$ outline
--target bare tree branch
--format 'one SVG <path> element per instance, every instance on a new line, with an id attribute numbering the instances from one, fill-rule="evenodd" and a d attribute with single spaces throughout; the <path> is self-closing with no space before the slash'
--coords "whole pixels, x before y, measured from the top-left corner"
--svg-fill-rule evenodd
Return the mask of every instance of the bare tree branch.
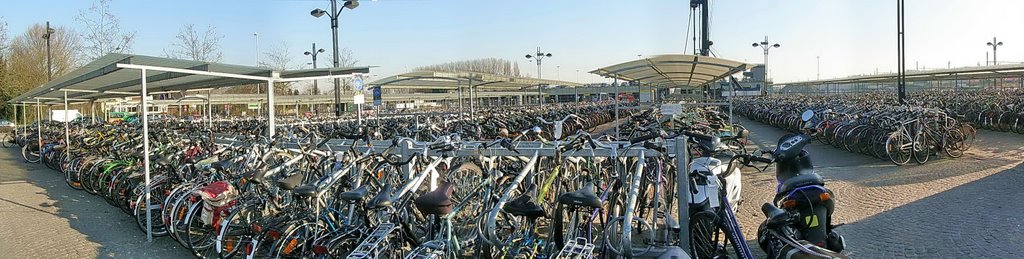
<path id="1" fill-rule="evenodd" d="M 131 47 L 135 37 L 135 31 L 122 31 L 119 18 L 111 12 L 109 4 L 110 0 L 97 0 L 89 9 L 80 11 L 74 19 L 85 26 L 85 32 L 82 36 L 85 42 L 84 51 L 84 55 L 90 60 L 100 57 L 109 53 L 122 53 L 131 52 Z"/>
<path id="2" fill-rule="evenodd" d="M 462 71 L 487 73 L 505 76 L 519 77 L 520 73 L 518 63 L 514 63 L 508 60 L 495 58 L 486 58 L 482 59 L 479 59 L 444 63 L 417 68 L 417 70 L 444 72 L 458 72 Z"/>
<path id="3" fill-rule="evenodd" d="M 173 43 L 170 50 L 165 50 L 165 55 L 172 58 L 187 59 L 199 61 L 218 62 L 222 60 L 222 53 L 220 49 L 220 41 L 224 36 L 217 33 L 213 26 L 208 26 L 204 32 L 200 32 L 196 31 L 193 24 L 185 24 L 176 37 L 177 41 Z"/>
<path id="4" fill-rule="evenodd" d="M 301 66 L 296 66 L 292 64 L 294 53 L 292 53 L 288 44 L 283 41 L 273 46 L 267 51 L 263 53 L 263 56 L 260 60 L 259 66 L 268 68 L 279 71 L 295 69 L 301 68 Z M 293 86 L 293 82 L 280 82 L 275 83 L 274 90 L 275 94 L 282 94 L 287 95 L 297 93 L 296 91 L 292 91 L 291 86 Z"/>

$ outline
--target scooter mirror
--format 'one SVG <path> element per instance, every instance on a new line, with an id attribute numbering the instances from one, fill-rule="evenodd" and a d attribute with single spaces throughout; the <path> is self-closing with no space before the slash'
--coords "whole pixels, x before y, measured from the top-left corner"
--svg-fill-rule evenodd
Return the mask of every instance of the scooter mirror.
<path id="1" fill-rule="evenodd" d="M 809 121 L 814 116 L 814 112 L 811 110 L 806 110 L 806 111 L 802 113 L 802 120 L 805 122 Z"/>

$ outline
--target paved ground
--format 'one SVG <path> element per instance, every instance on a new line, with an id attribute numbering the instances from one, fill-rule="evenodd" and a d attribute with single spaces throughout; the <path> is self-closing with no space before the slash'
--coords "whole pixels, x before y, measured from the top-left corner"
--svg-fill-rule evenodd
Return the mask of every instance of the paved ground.
<path id="1" fill-rule="evenodd" d="M 101 198 L 82 191 L 73 190 L 64 183 L 62 176 L 40 164 L 25 164 L 15 148 L 0 149 L 0 258 L 190 258 L 188 251 L 169 238 L 158 238 L 151 243 L 147 242 L 144 232 L 140 231 L 133 219 Z"/>
<path id="2" fill-rule="evenodd" d="M 1024 193 L 1024 135 L 984 131 L 980 131 L 975 148 L 959 159 L 943 159 L 920 165 L 895 166 L 889 162 L 862 155 L 856 155 L 815 142 L 807 147 L 818 173 L 827 179 L 826 186 L 836 192 L 836 210 L 834 221 L 848 224 L 837 229 L 847 238 L 847 254 L 854 257 L 883 258 L 1024 258 Z M 753 240 L 758 225 L 764 217 L 759 210 L 761 204 L 770 200 L 775 189 L 774 168 L 769 168 L 768 173 L 745 173 L 743 191 L 745 201 L 737 216 L 748 240 Z M 752 140 L 761 147 L 773 147 L 786 132 L 750 120 L 740 119 L 741 123 L 753 132 Z M 756 253 L 761 252 L 754 242 L 749 242 Z"/>
<path id="3" fill-rule="evenodd" d="M 827 186 L 835 191 L 837 203 L 836 221 L 848 224 L 838 230 L 847 237 L 847 253 L 854 257 L 879 258 L 1024 258 L 1024 200 L 1024 135 L 981 131 L 975 148 L 961 159 L 932 161 L 924 165 L 895 166 L 890 163 L 867 156 L 851 154 L 817 143 L 808 146 L 817 169 L 827 180 Z M 130 217 L 96 196 L 70 189 L 57 173 L 41 165 L 23 163 L 16 149 L 0 149 L 0 249 L 2 258 L 185 258 L 190 257 L 186 250 L 169 238 L 159 238 L 149 244 Z M 775 185 L 770 167 L 768 173 L 744 173 L 743 195 L 746 200 L 737 215 L 747 238 L 752 240 L 762 216 L 758 210 L 760 204 L 769 200 Z M 754 122 L 740 119 L 755 134 L 751 137 L 758 146 L 772 147 L 785 132 Z M 759 249 L 751 242 L 754 252 L 760 253 Z"/>

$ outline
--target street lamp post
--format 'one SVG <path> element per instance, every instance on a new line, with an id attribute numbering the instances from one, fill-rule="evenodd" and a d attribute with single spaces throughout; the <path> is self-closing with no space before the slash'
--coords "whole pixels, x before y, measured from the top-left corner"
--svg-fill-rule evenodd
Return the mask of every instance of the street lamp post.
<path id="1" fill-rule="evenodd" d="M 996 53 L 998 46 L 1002 46 L 1004 42 L 997 41 L 996 37 L 993 37 L 993 41 L 989 42 L 987 42 L 987 46 L 991 46 L 993 50 L 992 55 L 992 65 L 997 65 L 998 63 L 997 62 Z"/>
<path id="2" fill-rule="evenodd" d="M 525 55 L 526 59 L 531 60 L 536 60 L 537 68 L 537 78 L 539 79 L 543 78 L 541 73 L 542 71 L 542 60 L 546 57 L 552 57 L 552 53 L 547 53 L 541 52 L 540 47 L 537 47 L 537 52 L 534 54 L 529 54 Z M 538 83 L 538 94 L 539 104 L 543 104 L 543 97 L 541 93 L 543 85 Z"/>
<path id="3" fill-rule="evenodd" d="M 47 54 L 47 65 L 48 81 L 52 79 L 52 66 L 51 51 L 51 47 L 50 40 L 52 35 L 56 31 L 52 28 L 47 20 L 45 32 L 42 38 L 46 40 Z"/>
<path id="4" fill-rule="evenodd" d="M 767 91 L 768 85 L 767 86 L 768 71 L 768 67 L 767 67 L 769 55 L 769 50 L 772 48 L 777 48 L 781 45 L 777 43 L 773 44 L 768 41 L 768 36 L 765 36 L 765 40 L 759 43 L 756 42 L 751 45 L 754 47 L 760 47 L 763 49 L 764 57 L 764 66 L 762 87 L 761 91 L 763 95 L 767 95 Z"/>
<path id="5" fill-rule="evenodd" d="M 311 11 L 311 15 L 318 18 L 326 14 L 330 18 L 333 40 L 333 65 L 335 68 L 340 67 L 339 62 L 338 27 L 338 19 L 340 12 L 346 8 L 351 9 L 355 9 L 359 5 L 358 0 L 348 0 L 344 1 L 343 8 L 339 10 L 336 5 L 337 0 L 331 0 L 331 11 L 329 12 L 318 8 Z M 341 97 L 340 79 L 336 78 L 334 80 L 334 96 L 335 116 L 341 116 L 341 105 L 340 101 Z"/>
<path id="6" fill-rule="evenodd" d="M 312 65 L 315 70 L 317 67 L 317 54 L 325 52 L 325 50 L 321 48 L 322 49 L 317 49 L 315 43 L 312 43 L 312 47 L 311 51 L 308 51 L 304 52 L 304 56 L 305 55 L 311 56 L 312 60 Z M 313 87 L 312 94 L 316 96 L 319 92 L 317 81 L 319 80 L 313 80 Z"/>

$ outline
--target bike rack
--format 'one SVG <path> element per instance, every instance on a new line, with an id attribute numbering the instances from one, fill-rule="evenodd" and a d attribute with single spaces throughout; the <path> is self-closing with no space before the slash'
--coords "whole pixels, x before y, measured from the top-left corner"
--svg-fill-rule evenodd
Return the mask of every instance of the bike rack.
<path id="1" fill-rule="evenodd" d="M 393 148 L 393 154 L 405 157 L 416 155 L 435 157 L 460 157 L 471 156 L 500 157 L 518 157 L 529 162 L 515 179 L 513 185 L 502 192 L 502 197 L 494 207 L 488 212 L 485 224 L 487 230 L 480 236 L 489 244 L 498 239 L 495 232 L 496 218 L 502 207 L 509 199 L 508 195 L 534 168 L 541 157 L 552 157 L 561 152 L 555 144 L 533 141 L 524 141 L 516 143 L 516 149 L 520 152 L 514 152 L 501 147 L 485 147 L 486 141 L 465 141 L 456 143 L 456 149 L 451 151 L 441 151 L 431 150 L 428 144 L 405 142 L 393 147 L 391 141 L 381 140 L 366 140 L 332 139 L 325 146 L 336 152 L 348 151 L 350 147 L 357 152 L 369 152 Z M 631 147 L 627 141 L 605 142 L 611 148 L 601 147 L 592 148 L 586 145 L 582 150 L 568 152 L 562 157 L 607 157 L 615 159 L 622 158 L 635 158 L 639 160 L 628 186 L 628 200 L 625 211 L 629 212 L 635 208 L 640 184 L 643 174 L 644 161 L 647 156 L 667 155 L 671 157 L 681 157 L 685 159 L 676 159 L 676 169 L 683 173 L 676 173 L 676 182 L 679 231 L 678 236 L 681 241 L 678 246 L 689 254 L 689 222 L 688 218 L 690 194 L 689 177 L 688 152 L 688 145 L 685 136 L 665 140 L 665 153 L 641 147 Z M 620 245 L 630 251 L 623 251 L 625 257 L 646 256 L 668 250 L 653 246 L 646 255 L 633 255 L 632 242 L 632 213 L 624 213 L 623 231 Z M 247 145 L 251 143 L 231 139 L 217 138 L 216 143 L 231 145 Z M 277 143 L 280 148 L 299 150 L 301 146 L 297 143 Z M 413 169 L 411 163 L 401 168 L 407 179 L 412 178 Z"/>

